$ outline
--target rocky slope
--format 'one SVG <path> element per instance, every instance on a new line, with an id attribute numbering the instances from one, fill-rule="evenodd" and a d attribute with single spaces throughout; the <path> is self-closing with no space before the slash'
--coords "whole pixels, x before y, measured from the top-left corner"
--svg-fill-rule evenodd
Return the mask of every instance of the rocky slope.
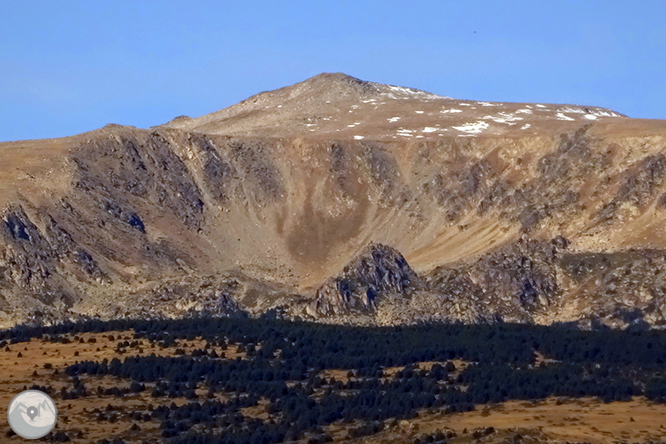
<path id="1" fill-rule="evenodd" d="M 201 311 L 218 315 L 242 310 L 255 315 L 266 311 L 333 322 L 396 323 L 435 319 L 474 321 L 500 319 L 525 322 L 602 322 L 619 327 L 633 322 L 662 323 L 666 264 L 666 122 L 629 118 L 602 108 L 568 105 L 497 103 L 457 100 L 411 89 L 366 82 L 340 74 L 322 74 L 299 84 L 258 95 L 222 111 L 194 119 L 180 117 L 162 126 L 146 129 L 112 125 L 71 138 L 0 143 L 0 323 L 4 326 L 27 320 L 49 320 L 87 316 L 181 316 Z"/>

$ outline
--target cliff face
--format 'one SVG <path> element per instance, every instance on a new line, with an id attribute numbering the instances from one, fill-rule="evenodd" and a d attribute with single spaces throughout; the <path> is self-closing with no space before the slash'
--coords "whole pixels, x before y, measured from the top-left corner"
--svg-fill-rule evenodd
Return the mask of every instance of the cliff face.
<path id="1" fill-rule="evenodd" d="M 196 119 L 182 118 L 148 130 L 113 125 L 66 139 L 0 143 L 0 312 L 3 326 L 30 319 L 48 320 L 82 316 L 180 316 L 199 311 L 221 315 L 239 310 L 257 313 L 275 309 L 287 316 L 302 316 L 334 321 L 397 323 L 426 319 L 511 320 L 542 323 L 599 319 L 615 326 L 630 322 L 661 323 L 664 289 L 662 273 L 666 243 L 666 123 L 627 118 L 609 110 L 568 105 L 512 104 L 460 101 L 410 89 L 364 82 L 341 75 L 324 75 L 284 89 L 259 95 L 225 110 Z"/>

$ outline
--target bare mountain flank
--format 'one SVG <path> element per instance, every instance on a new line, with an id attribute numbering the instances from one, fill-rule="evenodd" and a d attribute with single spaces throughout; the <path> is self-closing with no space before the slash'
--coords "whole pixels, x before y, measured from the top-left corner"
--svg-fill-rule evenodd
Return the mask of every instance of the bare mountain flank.
<path id="1" fill-rule="evenodd" d="M 632 119 L 605 108 L 571 105 L 500 103 L 451 99 L 418 90 L 363 81 L 343 74 L 323 74 L 298 84 L 254 96 L 236 105 L 195 119 L 181 117 L 150 130 L 114 125 L 68 138 L 1 143 L 0 148 L 0 323 L 5 326 L 25 321 L 43 322 L 82 317 L 176 317 L 202 313 L 219 315 L 268 313 L 331 322 L 394 324 L 434 320 L 604 323 L 619 327 L 634 323 L 663 325 L 666 282 L 666 121 Z"/>

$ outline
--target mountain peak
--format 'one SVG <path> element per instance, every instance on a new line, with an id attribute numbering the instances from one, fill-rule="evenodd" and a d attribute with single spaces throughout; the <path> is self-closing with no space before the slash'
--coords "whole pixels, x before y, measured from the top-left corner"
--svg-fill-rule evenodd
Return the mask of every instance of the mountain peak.
<path id="1" fill-rule="evenodd" d="M 597 120 L 603 121 L 624 116 L 607 109 L 572 105 L 555 105 L 457 100 L 417 89 L 362 80 L 344 73 L 320 73 L 296 84 L 257 94 L 235 105 L 194 119 L 176 118 L 165 126 L 195 132 L 236 136 L 269 137 L 303 137 L 324 139 L 387 140 L 431 139 L 445 137 L 506 136 L 519 136 L 571 131 Z"/>
<path id="2" fill-rule="evenodd" d="M 307 79 L 300 83 L 315 84 L 321 83 L 338 84 L 365 84 L 370 83 L 357 78 L 341 72 L 337 72 L 333 73 L 324 72 Z"/>
<path id="3" fill-rule="evenodd" d="M 326 92 L 326 97 L 332 93 L 341 93 L 351 95 L 355 95 L 359 99 L 363 98 L 367 99 L 371 98 L 382 99 L 432 99 L 437 98 L 441 99 L 446 97 L 441 96 L 413 88 L 398 86 L 367 81 L 339 72 L 335 73 L 322 73 L 293 86 L 303 85 L 312 88 L 312 92 Z M 317 91 L 322 87 L 325 91 Z"/>
<path id="4" fill-rule="evenodd" d="M 337 73 L 322 73 L 290 86 L 258 95 L 268 95 L 282 97 L 285 95 L 292 99 L 298 97 L 307 100 L 318 101 L 324 104 L 326 101 L 339 100 L 341 97 L 350 98 L 357 100 L 380 92 L 377 84 L 359 79 L 355 77 L 339 72 Z M 258 96 L 254 96 L 247 100 L 253 99 Z"/>

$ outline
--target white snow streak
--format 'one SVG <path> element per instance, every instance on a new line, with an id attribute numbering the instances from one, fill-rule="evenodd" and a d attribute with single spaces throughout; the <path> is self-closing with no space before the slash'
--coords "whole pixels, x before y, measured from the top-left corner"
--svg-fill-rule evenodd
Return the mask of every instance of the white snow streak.
<path id="1" fill-rule="evenodd" d="M 487 128 L 488 128 L 489 124 L 483 121 L 474 122 L 466 123 L 460 126 L 453 126 L 453 128 L 459 131 L 471 134 L 476 134 L 480 133 Z"/>
<path id="2" fill-rule="evenodd" d="M 391 99 L 423 99 L 427 100 L 447 98 L 447 97 L 441 96 L 424 91 L 411 88 L 373 83 L 373 85 L 382 91 L 385 96 Z"/>
<path id="3" fill-rule="evenodd" d="M 569 117 L 562 113 L 557 113 L 557 115 L 556 115 L 559 120 L 573 121 L 576 120 L 570 117 Z"/>
<path id="4" fill-rule="evenodd" d="M 485 120 L 492 120 L 499 123 L 507 123 L 516 121 L 523 120 L 523 118 L 515 116 L 515 115 L 508 113 L 502 112 L 498 114 L 500 115 L 494 116 L 486 116 L 482 118 Z"/>
<path id="5" fill-rule="evenodd" d="M 559 108 L 557 111 L 563 113 L 575 113 L 584 114 L 587 112 L 581 108 L 575 107 L 566 106 L 566 107 Z"/>

